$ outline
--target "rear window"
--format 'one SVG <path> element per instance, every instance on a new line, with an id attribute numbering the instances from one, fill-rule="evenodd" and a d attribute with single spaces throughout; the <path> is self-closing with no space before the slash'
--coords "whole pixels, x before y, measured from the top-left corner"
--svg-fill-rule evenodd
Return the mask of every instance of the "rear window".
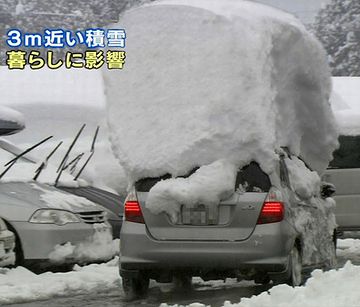
<path id="1" fill-rule="evenodd" d="M 171 177 L 170 173 L 160 177 L 152 178 L 148 177 L 140 180 L 135 183 L 135 189 L 139 192 L 149 192 L 152 187 L 157 183 L 162 180 L 168 179 L 172 178 Z"/>
<path id="2" fill-rule="evenodd" d="M 140 180 L 135 183 L 135 189 L 139 192 L 149 192 L 152 187 L 157 183 L 162 180 L 164 180 L 172 178 L 173 177 L 169 174 L 165 174 L 165 175 L 158 177 L 151 177 L 145 178 Z M 198 168 L 199 170 L 199 167 L 196 167 L 189 172 L 189 173 L 183 176 L 179 176 L 178 178 L 186 178 L 190 176 L 194 173 L 195 173 Z"/>
<path id="3" fill-rule="evenodd" d="M 340 146 L 333 154 L 334 159 L 330 163 L 329 168 L 360 168 L 360 136 L 340 136 L 339 139 Z"/>
<path id="4" fill-rule="evenodd" d="M 267 174 L 262 171 L 258 163 L 252 162 L 240 170 L 237 175 L 235 188 L 242 190 L 245 192 L 268 192 L 271 187 L 271 183 L 269 178 Z"/>

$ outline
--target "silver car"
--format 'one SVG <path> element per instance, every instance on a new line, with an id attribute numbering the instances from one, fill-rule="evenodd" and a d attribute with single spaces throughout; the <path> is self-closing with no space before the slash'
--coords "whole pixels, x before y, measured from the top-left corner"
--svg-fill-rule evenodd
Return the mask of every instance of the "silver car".
<path id="1" fill-rule="evenodd" d="M 145 206 L 149 191 L 159 180 L 171 177 L 166 175 L 160 178 L 145 178 L 137 182 L 125 201 L 124 218 L 120 239 L 120 273 L 125 294 L 129 300 L 146 294 L 150 279 L 154 279 L 158 282 L 169 282 L 175 278 L 185 281 L 190 281 L 192 276 L 199 276 L 205 280 L 233 277 L 241 279 L 254 279 L 259 283 L 267 283 L 271 280 L 278 282 L 286 282 L 291 285 L 300 285 L 309 270 L 320 267 L 324 268 L 334 266 L 335 252 L 335 223 L 327 224 L 326 218 L 327 202 L 323 201 L 334 192 L 326 186 L 310 199 L 305 199 L 294 191 L 290 182 L 286 159 L 291 159 L 291 155 L 280 154 L 277 172 L 280 183 L 272 182 L 268 175 L 264 173 L 255 161 L 238 171 L 234 195 L 219 204 L 217 216 L 210 217 L 207 207 L 201 204 L 194 208 L 182 207 L 178 223 L 173 223 L 165 213 L 154 215 Z M 300 210 L 309 218 L 296 220 L 293 215 Z M 304 223 L 303 227 L 297 227 L 300 220 Z M 321 255 L 321 251 L 327 251 Z"/>
<path id="2" fill-rule="evenodd" d="M 61 260 L 56 254 L 57 250 L 61 255 L 61 247 L 71 245 L 74 249 L 81 244 L 91 245 L 91 240 L 97 232 L 102 232 L 112 239 L 111 226 L 107 223 L 105 211 L 101 207 L 82 198 L 67 193 L 50 186 L 34 182 L 1 182 L 0 187 L 0 214 L 10 229 L 16 236 L 16 265 L 22 265 L 37 270 L 41 270 L 53 267 L 96 260 L 101 261 L 107 260 L 114 255 L 97 259 L 88 259 L 83 255 L 75 254 L 64 254 Z M 101 248 L 95 244 L 93 248 Z"/>

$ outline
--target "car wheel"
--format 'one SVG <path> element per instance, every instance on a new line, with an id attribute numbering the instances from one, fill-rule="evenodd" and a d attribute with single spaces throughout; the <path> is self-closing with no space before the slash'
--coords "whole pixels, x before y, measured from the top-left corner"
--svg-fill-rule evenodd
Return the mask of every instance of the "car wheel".
<path id="1" fill-rule="evenodd" d="M 330 270 L 336 268 L 337 266 L 336 248 L 336 238 L 331 245 L 330 250 L 329 257 L 327 261 L 326 262 L 326 270 Z"/>
<path id="2" fill-rule="evenodd" d="M 301 254 L 296 246 L 294 246 L 291 251 L 289 257 L 289 278 L 287 282 L 289 285 L 295 287 L 295 286 L 299 286 L 301 285 L 303 280 L 302 267 L 302 259 Z"/>
<path id="3" fill-rule="evenodd" d="M 134 299 L 140 298 L 146 295 L 149 287 L 149 278 L 139 274 L 139 276 L 137 277 L 123 277 L 122 280 L 122 286 L 125 294 L 125 298 L 127 301 L 136 300 Z"/>
<path id="4" fill-rule="evenodd" d="M 175 277 L 174 275 L 173 281 L 175 285 L 175 287 L 180 289 L 187 290 L 191 290 L 192 286 L 192 276 L 188 275 L 176 275 Z"/>

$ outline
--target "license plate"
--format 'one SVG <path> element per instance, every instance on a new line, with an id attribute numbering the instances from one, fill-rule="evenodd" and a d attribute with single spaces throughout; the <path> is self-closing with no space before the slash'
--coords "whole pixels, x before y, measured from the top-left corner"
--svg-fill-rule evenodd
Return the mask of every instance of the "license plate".
<path id="1" fill-rule="evenodd" d="M 181 224 L 186 225 L 195 225 L 199 226 L 208 225 L 214 225 L 218 224 L 218 211 L 217 207 L 211 207 L 211 208 L 202 204 L 198 205 L 188 206 L 183 205 L 182 208 L 181 212 L 182 218 Z"/>

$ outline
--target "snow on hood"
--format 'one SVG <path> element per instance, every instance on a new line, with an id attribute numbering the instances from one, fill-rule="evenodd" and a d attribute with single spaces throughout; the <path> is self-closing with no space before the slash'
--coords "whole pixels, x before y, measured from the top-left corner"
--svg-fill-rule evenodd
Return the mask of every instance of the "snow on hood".
<path id="1" fill-rule="evenodd" d="M 47 207 L 52 208 L 59 209 L 76 212 L 93 210 L 97 211 L 103 209 L 99 209 L 99 206 L 85 198 L 68 193 L 52 188 L 42 185 L 34 184 L 30 184 L 34 189 L 40 191 L 40 199 Z"/>
<path id="2" fill-rule="evenodd" d="M 294 155 L 301 155 L 309 166 L 321 173 L 327 166 L 337 145 L 337 131 L 329 101 L 331 81 L 325 53 L 319 42 L 309 33 L 297 19 L 286 13 L 253 2 L 229 0 L 219 1 L 179 0 L 175 1 L 165 1 L 132 10 L 124 14 L 116 27 L 126 28 L 128 34 L 126 50 L 127 54 L 125 68 L 121 71 L 104 71 L 109 125 L 113 150 L 132 181 L 145 177 L 154 177 L 169 173 L 173 175 L 183 175 L 195 167 L 212 163 L 223 158 L 239 167 L 255 159 L 267 173 L 272 173 L 277 158 L 274 151 L 281 146 L 287 146 Z"/>

